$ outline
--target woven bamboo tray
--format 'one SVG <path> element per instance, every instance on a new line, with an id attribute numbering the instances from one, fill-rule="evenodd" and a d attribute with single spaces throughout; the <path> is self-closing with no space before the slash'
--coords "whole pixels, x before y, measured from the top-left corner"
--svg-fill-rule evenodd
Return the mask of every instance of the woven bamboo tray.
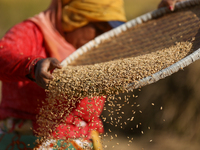
<path id="1" fill-rule="evenodd" d="M 181 60 L 166 68 L 161 70 L 156 73 L 144 78 L 140 80 L 136 83 L 129 84 L 129 87 L 133 89 L 137 88 L 153 83 L 170 75 L 182 69 L 200 58 L 200 0 L 191 0 L 177 3 L 173 12 L 169 11 L 168 8 L 161 8 L 136 18 L 114 29 L 99 36 L 93 40 L 89 42 L 80 48 L 75 52 L 65 59 L 65 60 L 60 64 L 64 66 L 69 65 L 73 66 L 82 65 L 93 65 L 93 64 L 111 61 L 117 59 L 133 57 L 150 53 L 162 49 L 167 48 L 175 44 L 175 42 L 184 42 L 189 40 L 194 39 L 192 48 L 194 51 L 187 56 Z"/>

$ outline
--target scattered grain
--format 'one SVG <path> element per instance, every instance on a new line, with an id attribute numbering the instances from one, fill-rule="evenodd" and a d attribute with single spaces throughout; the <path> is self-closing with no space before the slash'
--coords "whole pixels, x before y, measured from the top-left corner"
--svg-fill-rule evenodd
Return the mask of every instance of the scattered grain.
<path id="1" fill-rule="evenodd" d="M 125 114 L 121 109 L 125 106 L 124 104 L 118 105 L 118 101 L 123 99 L 120 97 L 114 97 L 120 93 L 126 93 L 134 89 L 136 84 L 131 83 L 137 83 L 142 79 L 151 75 L 165 68 L 170 66 L 176 62 L 180 60 L 186 56 L 191 52 L 192 44 L 191 42 L 176 42 L 176 45 L 165 49 L 160 50 L 144 55 L 131 58 L 121 59 L 92 65 L 78 66 L 67 66 L 60 69 L 56 69 L 53 73 L 54 78 L 48 85 L 48 90 L 46 90 L 48 98 L 43 103 L 44 107 L 40 108 L 39 116 L 37 117 L 38 123 L 40 127 L 38 135 L 45 138 L 41 139 L 43 140 L 47 137 L 49 137 L 49 133 L 51 133 L 53 128 L 59 124 L 64 122 L 64 117 L 67 117 L 76 106 L 76 104 L 80 102 L 82 98 L 88 97 L 91 102 L 99 98 L 99 96 L 103 96 L 107 95 L 108 107 L 109 105 L 110 109 L 108 109 L 110 120 L 103 118 L 103 121 L 114 125 L 114 122 L 120 123 L 122 116 L 119 116 L 117 119 L 113 117 L 114 112 L 117 111 L 117 114 Z M 129 104 L 130 95 L 124 98 L 124 103 Z M 87 104 L 88 112 L 92 107 L 92 105 Z M 135 102 L 133 106 L 141 106 Z M 138 97 L 138 95 L 133 95 L 134 99 Z M 134 117 L 128 119 L 133 122 Z M 117 105 L 118 109 L 112 109 Z M 136 113 L 133 109 L 132 111 L 133 115 Z M 123 128 L 121 123 L 119 127 Z M 160 111 L 164 108 L 160 107 Z M 128 123 L 124 122 L 125 126 Z M 145 132 L 141 131 L 142 135 Z M 142 112 L 140 109 L 139 111 L 141 114 Z M 139 124 L 135 126 L 138 128 Z M 99 105 L 96 102 L 95 105 Z M 103 110 L 106 110 L 105 106 Z M 111 141 L 113 138 L 111 135 Z M 108 135 L 108 133 L 103 136 Z M 151 104 L 154 106 L 154 103 Z M 110 128 L 109 132 L 111 132 Z"/>

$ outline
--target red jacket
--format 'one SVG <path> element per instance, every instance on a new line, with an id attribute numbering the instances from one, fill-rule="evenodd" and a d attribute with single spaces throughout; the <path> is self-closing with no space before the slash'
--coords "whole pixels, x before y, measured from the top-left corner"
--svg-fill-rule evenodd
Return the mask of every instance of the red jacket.
<path id="1" fill-rule="evenodd" d="M 49 56 L 48 55 L 45 50 L 43 42 L 43 36 L 37 26 L 33 23 L 29 21 L 25 21 L 15 26 L 6 33 L 4 37 L 0 41 L 0 67 L 1 65 L 0 74 L 0 79 L 2 82 L 2 101 L 0 105 L 0 119 L 3 119 L 7 117 L 12 117 L 26 119 L 30 119 L 35 120 L 35 116 L 39 110 L 35 110 L 40 102 L 40 101 L 45 99 L 45 93 L 44 89 L 40 88 L 37 84 L 29 80 L 26 76 L 29 72 L 29 69 L 31 65 L 32 61 L 39 57 L 45 58 Z"/>
<path id="2" fill-rule="evenodd" d="M 29 80 L 26 75 L 30 73 L 30 69 L 33 62 L 36 58 L 45 58 L 50 57 L 44 45 L 44 39 L 42 33 L 35 23 L 29 21 L 25 21 L 11 28 L 0 41 L 0 79 L 2 82 L 2 100 L 0 106 L 0 119 L 5 119 L 3 118 L 11 117 L 25 119 L 32 119 L 35 126 L 36 116 L 39 111 L 38 105 L 42 105 L 41 101 L 45 100 L 46 94 L 45 96 L 45 91 L 34 82 Z M 71 123 L 79 118 L 78 114 L 75 113 L 71 116 L 69 116 L 71 121 L 66 121 Z M 96 109 L 99 117 L 103 106 L 103 102 L 102 101 L 99 105 L 100 109 Z M 100 132 L 103 131 L 102 127 L 102 123 L 97 116 L 96 121 L 100 122 L 98 126 Z M 87 118 L 86 113 L 85 116 L 79 116 L 82 118 L 89 124 L 90 119 Z M 84 98 L 84 103 L 89 103 Z M 76 114 L 75 118 L 71 117 Z M 102 98 L 103 101 L 105 100 Z"/>

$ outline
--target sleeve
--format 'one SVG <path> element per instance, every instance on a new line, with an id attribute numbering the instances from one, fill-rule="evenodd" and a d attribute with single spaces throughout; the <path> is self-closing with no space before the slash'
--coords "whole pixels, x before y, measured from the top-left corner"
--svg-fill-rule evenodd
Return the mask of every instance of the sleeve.
<path id="1" fill-rule="evenodd" d="M 41 59 L 46 57 L 45 48 L 44 50 L 43 43 L 43 37 L 41 32 L 39 29 L 33 22 L 29 21 L 25 21 L 10 29 L 0 41 L 0 80 L 5 81 L 21 81 L 30 80 L 25 76 L 32 73 L 33 71 L 34 65 Z"/>

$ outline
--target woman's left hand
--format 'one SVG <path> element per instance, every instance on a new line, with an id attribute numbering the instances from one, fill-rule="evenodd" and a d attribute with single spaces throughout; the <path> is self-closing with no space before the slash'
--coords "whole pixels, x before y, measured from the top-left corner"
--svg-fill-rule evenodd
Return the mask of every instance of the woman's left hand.
<path id="1" fill-rule="evenodd" d="M 158 8 L 164 7 L 168 7 L 171 11 L 174 11 L 175 4 L 178 2 L 183 1 L 185 0 L 162 0 L 158 6 Z"/>

